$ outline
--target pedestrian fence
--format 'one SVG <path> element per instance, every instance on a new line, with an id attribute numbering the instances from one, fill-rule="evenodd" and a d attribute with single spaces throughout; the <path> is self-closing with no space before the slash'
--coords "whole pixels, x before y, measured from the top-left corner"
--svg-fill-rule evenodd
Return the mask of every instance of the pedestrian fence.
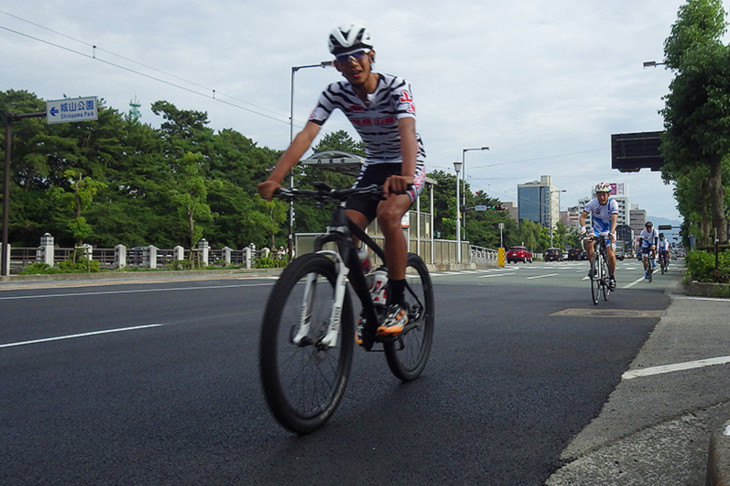
<path id="1" fill-rule="evenodd" d="M 287 258 L 280 252 L 275 252 L 266 247 L 259 249 L 253 244 L 238 250 L 226 247 L 219 249 L 211 249 L 206 239 L 201 239 L 196 248 L 184 248 L 178 245 L 171 249 L 158 248 L 152 245 L 129 248 L 124 245 L 117 245 L 113 248 L 99 248 L 86 244 L 71 248 L 55 247 L 53 236 L 47 233 L 41 237 L 41 244 L 37 247 L 14 247 L 8 244 L 6 260 L 9 266 L 6 275 L 18 273 L 30 265 L 37 263 L 43 263 L 52 267 L 71 259 L 97 262 L 100 269 L 113 270 L 124 268 L 166 269 L 201 268 L 214 266 L 221 267 L 233 266 L 247 269 L 254 268 L 257 260 L 266 258 L 277 259 Z M 454 241 L 446 240 L 424 241 L 417 245 L 413 241 L 411 251 L 419 251 L 427 262 L 438 264 L 456 262 Z M 498 250 L 476 246 L 463 242 L 468 249 L 469 262 L 477 265 L 496 266 L 498 259 Z M 297 247 L 302 254 L 312 250 L 308 245 L 309 239 L 314 240 L 314 234 L 297 235 Z"/>
<path id="2" fill-rule="evenodd" d="M 162 249 L 151 245 L 128 248 L 124 245 L 117 245 L 113 248 L 96 248 L 86 244 L 71 248 L 62 248 L 54 246 L 54 237 L 47 233 L 42 236 L 40 247 L 14 247 L 10 245 L 4 250 L 0 247 L 0 251 L 6 251 L 9 271 L 4 274 L 16 274 L 32 264 L 42 263 L 52 267 L 71 259 L 98 262 L 101 269 L 112 270 L 124 268 L 144 268 L 151 269 L 170 268 L 177 269 L 185 267 L 200 268 L 212 266 L 226 267 L 233 266 L 249 269 L 254 267 L 257 259 L 268 258 L 278 259 L 283 257 L 267 248 L 257 249 L 253 243 L 239 250 L 229 248 L 211 249 L 206 239 L 201 239 L 197 247 L 188 249 L 178 245 L 171 249 Z"/>

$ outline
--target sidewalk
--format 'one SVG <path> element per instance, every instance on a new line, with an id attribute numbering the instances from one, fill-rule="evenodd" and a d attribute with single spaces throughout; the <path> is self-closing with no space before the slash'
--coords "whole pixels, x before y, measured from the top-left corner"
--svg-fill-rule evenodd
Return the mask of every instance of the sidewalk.
<path id="1" fill-rule="evenodd" d="M 730 373 L 730 300 L 687 296 L 679 285 L 668 291 L 673 300 L 671 304 L 597 417 L 569 443 L 560 458 L 567 463 L 547 480 L 546 485 L 707 485 L 730 486 L 730 389 L 728 377 Z"/>

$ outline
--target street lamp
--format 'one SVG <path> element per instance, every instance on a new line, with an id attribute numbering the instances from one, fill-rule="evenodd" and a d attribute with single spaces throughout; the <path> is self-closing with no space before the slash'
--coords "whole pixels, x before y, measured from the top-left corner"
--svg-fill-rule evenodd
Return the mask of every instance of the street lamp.
<path id="1" fill-rule="evenodd" d="M 661 65 L 666 65 L 666 62 L 647 61 L 643 62 L 643 68 L 651 67 L 655 67 Z"/>
<path id="2" fill-rule="evenodd" d="M 456 174 L 456 230 L 457 252 L 457 263 L 461 264 L 461 230 L 460 232 L 461 225 L 460 202 L 459 188 L 460 190 L 459 174 L 463 166 L 463 162 L 455 161 L 453 163 Z"/>
<path id="3" fill-rule="evenodd" d="M 292 66 L 291 71 L 290 98 L 290 144 L 293 140 L 294 124 L 293 111 L 294 113 L 294 87 L 295 73 L 301 69 L 318 67 L 323 68 L 334 65 L 332 61 L 323 61 L 318 64 L 314 64 L 297 66 Z M 290 200 L 289 205 L 289 220 L 288 243 L 288 253 L 290 260 L 293 256 L 293 236 L 294 214 L 293 200 Z M 293 170 L 290 173 L 290 188 L 293 188 L 294 183 Z"/>
<path id="4" fill-rule="evenodd" d="M 468 148 L 464 148 L 462 151 L 462 161 L 461 163 L 464 169 L 462 176 L 463 191 L 462 192 L 462 206 L 466 207 L 466 195 L 465 178 L 466 180 L 465 173 L 465 156 L 466 152 L 471 151 L 480 151 L 489 150 L 489 147 L 483 146 L 484 147 Z M 464 232 L 466 237 L 466 228 L 464 225 Z"/>

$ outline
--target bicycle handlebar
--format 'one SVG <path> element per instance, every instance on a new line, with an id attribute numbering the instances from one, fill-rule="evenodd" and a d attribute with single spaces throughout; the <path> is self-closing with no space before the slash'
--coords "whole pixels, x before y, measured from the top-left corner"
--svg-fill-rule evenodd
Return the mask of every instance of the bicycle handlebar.
<path id="1" fill-rule="evenodd" d="M 307 190 L 295 188 L 286 188 L 282 187 L 275 190 L 273 196 L 283 200 L 289 200 L 299 198 L 310 198 L 322 201 L 342 201 L 347 200 L 351 195 L 362 194 L 371 195 L 374 197 L 382 197 L 383 193 L 382 186 L 375 184 L 363 187 L 336 190 L 323 183 L 315 183 L 315 190 Z"/>

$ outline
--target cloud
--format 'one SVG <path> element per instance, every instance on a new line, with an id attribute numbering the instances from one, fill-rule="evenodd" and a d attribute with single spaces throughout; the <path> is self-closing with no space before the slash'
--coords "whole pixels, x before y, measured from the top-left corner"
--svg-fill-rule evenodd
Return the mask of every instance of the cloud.
<path id="1" fill-rule="evenodd" d="M 550 174 L 564 192 L 563 206 L 572 205 L 599 180 L 629 183 L 632 199 L 655 216 L 677 217 L 670 187 L 664 186 L 657 173 L 621 174 L 610 169 L 610 134 L 662 129 L 659 111 L 671 77 L 664 69 L 641 69 L 642 61 L 662 59 L 663 45 L 682 0 L 611 1 L 571 0 L 506 2 L 454 0 L 447 2 L 431 0 L 391 2 L 373 0 L 367 4 L 327 0 L 310 3 L 286 0 L 251 2 L 132 1 L 121 4 L 83 0 L 71 4 L 41 0 L 0 7 L 0 27 L 17 31 L 0 30 L 4 60 L 0 73 L 5 89 L 27 89 L 46 99 L 95 95 L 107 100 L 108 105 L 125 112 L 132 97 L 142 101 L 143 121 L 155 125 L 161 121 L 148 110 L 151 103 L 164 98 L 182 109 L 207 111 L 213 129 L 234 128 L 264 146 L 284 150 L 289 140 L 291 67 L 328 60 L 327 34 L 340 23 L 365 23 L 373 33 L 377 51 L 376 70 L 401 75 L 412 83 L 418 110 L 418 129 L 425 141 L 429 168 L 451 171 L 463 148 L 488 145 L 491 151 L 467 153 L 467 176 L 472 187 L 506 200 L 516 200 L 516 185 Z M 333 69 L 300 69 L 295 76 L 294 121 L 301 128 L 324 85 L 340 78 Z M 335 116 L 322 133 L 344 128 L 355 135 L 344 118 Z"/>

